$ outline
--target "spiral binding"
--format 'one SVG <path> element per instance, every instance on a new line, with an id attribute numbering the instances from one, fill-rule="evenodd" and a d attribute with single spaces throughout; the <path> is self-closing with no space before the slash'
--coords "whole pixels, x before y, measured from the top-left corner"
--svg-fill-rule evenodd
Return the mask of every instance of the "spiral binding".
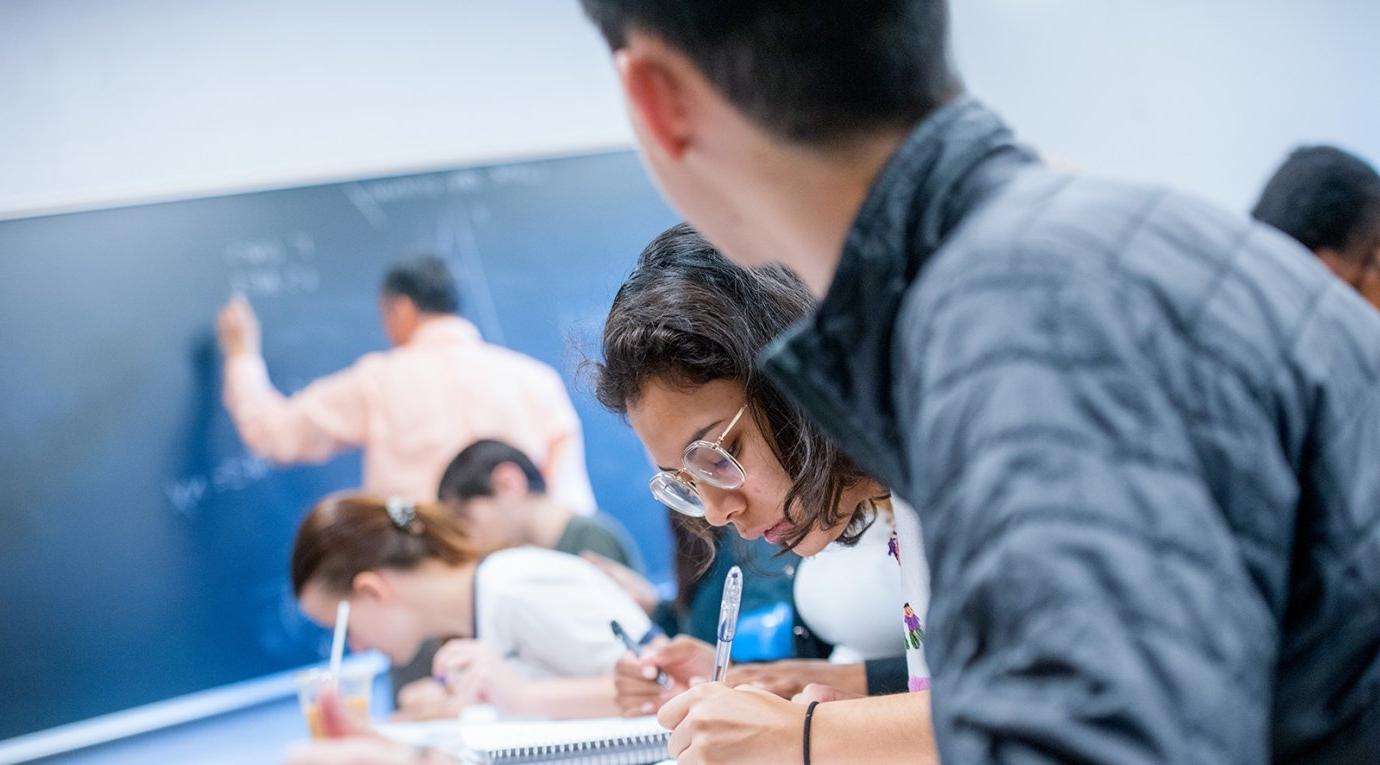
<path id="1" fill-rule="evenodd" d="M 485 765 L 535 765 L 539 763 L 559 763 L 563 765 L 644 765 L 668 759 L 669 732 L 618 737 L 596 741 L 586 741 L 512 747 L 475 753 L 479 757 L 476 761 Z"/>

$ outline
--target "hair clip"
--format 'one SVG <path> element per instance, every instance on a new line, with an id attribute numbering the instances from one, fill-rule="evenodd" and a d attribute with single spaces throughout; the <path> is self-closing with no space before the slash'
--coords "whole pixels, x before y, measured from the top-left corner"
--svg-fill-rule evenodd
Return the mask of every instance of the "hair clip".
<path id="1" fill-rule="evenodd" d="M 387 501 L 386 506 L 387 514 L 397 528 L 410 533 L 414 531 L 413 526 L 417 518 L 416 507 L 414 502 L 399 496 L 390 496 Z"/>

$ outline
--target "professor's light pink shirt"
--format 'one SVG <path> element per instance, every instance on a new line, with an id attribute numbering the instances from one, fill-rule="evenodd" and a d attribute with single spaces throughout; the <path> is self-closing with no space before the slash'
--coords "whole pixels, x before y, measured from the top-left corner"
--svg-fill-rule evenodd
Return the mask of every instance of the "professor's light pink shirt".
<path id="1" fill-rule="evenodd" d="M 559 374 L 545 364 L 511 350 L 484 342 L 473 324 L 454 316 L 426 320 L 407 344 L 388 351 L 366 354 L 349 368 L 320 379 L 288 398 L 272 386 L 262 356 L 244 353 L 226 360 L 224 401 L 248 449 L 277 463 L 318 462 L 351 447 L 364 447 L 363 490 L 385 496 L 396 494 L 418 499 L 434 499 L 441 473 L 462 448 L 484 437 L 503 440 L 527 453 L 545 474 L 550 495 L 577 513 L 591 514 L 596 508 L 586 469 L 580 424 Z"/>

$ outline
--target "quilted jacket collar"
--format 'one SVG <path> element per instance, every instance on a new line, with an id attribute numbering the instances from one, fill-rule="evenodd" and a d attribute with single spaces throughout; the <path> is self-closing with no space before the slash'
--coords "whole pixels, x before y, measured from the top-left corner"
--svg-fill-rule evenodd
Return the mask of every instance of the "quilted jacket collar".
<path id="1" fill-rule="evenodd" d="M 928 259 L 965 216 L 1018 169 L 1035 161 L 1033 154 L 1015 143 L 1011 131 L 997 116 L 975 100 L 962 97 L 919 123 L 881 172 L 860 209 L 845 244 L 837 274 L 820 308 L 768 347 L 759 360 L 764 371 L 872 476 L 898 490 L 905 486 L 906 473 L 891 402 L 893 326 L 907 287 Z"/>

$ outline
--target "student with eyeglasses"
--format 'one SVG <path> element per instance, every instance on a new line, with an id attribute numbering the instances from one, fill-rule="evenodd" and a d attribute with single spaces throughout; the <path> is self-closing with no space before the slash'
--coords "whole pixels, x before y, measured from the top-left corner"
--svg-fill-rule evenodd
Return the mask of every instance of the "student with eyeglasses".
<path id="1" fill-rule="evenodd" d="M 804 284 L 791 272 L 776 266 L 746 269 L 731 264 L 689 227 L 680 224 L 651 242 L 616 296 L 605 325 L 596 392 L 604 406 L 625 416 L 660 469 L 650 480 L 651 495 L 671 509 L 713 527 L 732 526 L 746 541 L 760 538 L 805 557 L 797 576 L 796 599 L 803 617 L 815 616 L 817 632 L 883 622 L 904 658 L 906 680 L 896 690 L 927 691 L 929 676 L 923 657 L 923 630 L 918 618 L 929 598 L 919 527 L 911 512 L 893 513 L 888 489 L 861 471 L 754 370 L 754 359 L 770 340 L 809 311 L 813 302 Z M 652 711 L 710 671 L 714 648 L 694 638 L 680 637 L 636 660 L 630 655 L 621 660 L 617 672 L 619 702 L 627 711 Z M 801 700 L 845 698 L 867 690 L 865 682 L 847 688 L 806 687 Z M 665 689 L 652 680 L 663 669 L 675 682 Z M 890 592 L 892 602 L 876 603 L 876 591 Z M 901 577 L 902 567 L 917 569 L 917 576 Z M 817 577 L 810 567 L 827 567 L 829 574 Z M 729 684 L 753 681 L 741 674 Z M 878 571 L 891 580 L 879 587 Z"/>

